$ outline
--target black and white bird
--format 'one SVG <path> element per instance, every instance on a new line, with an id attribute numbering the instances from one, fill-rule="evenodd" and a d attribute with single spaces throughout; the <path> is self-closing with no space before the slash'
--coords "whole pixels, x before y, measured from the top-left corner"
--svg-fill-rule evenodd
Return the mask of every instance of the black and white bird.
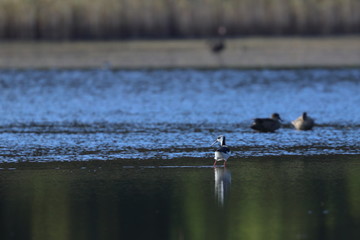
<path id="1" fill-rule="evenodd" d="M 261 132 L 273 132 L 281 127 L 281 119 L 279 114 L 277 113 L 273 113 L 271 117 L 272 118 L 255 118 L 251 126 L 250 127 L 255 130 Z"/>
<path id="2" fill-rule="evenodd" d="M 218 161 L 224 161 L 224 166 L 226 166 L 226 162 L 231 155 L 231 153 L 230 149 L 226 146 L 226 140 L 225 136 L 221 135 L 219 136 L 218 136 L 216 140 L 211 146 L 212 146 L 218 142 L 220 143 L 220 148 L 219 148 L 215 151 L 215 155 L 214 160 L 215 158 L 214 164 L 214 168 Z"/>
<path id="3" fill-rule="evenodd" d="M 293 121 L 292 120 L 292 125 L 298 130 L 311 130 L 313 127 L 315 123 L 314 119 L 308 116 L 306 112 L 305 111 L 302 115 Z"/>

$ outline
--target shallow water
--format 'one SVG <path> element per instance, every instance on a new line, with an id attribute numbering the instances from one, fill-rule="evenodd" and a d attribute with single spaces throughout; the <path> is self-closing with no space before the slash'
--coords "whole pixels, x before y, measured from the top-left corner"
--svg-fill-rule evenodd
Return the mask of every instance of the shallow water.
<path id="1" fill-rule="evenodd" d="M 218 134 L 225 134 L 235 156 L 242 157 L 272 155 L 354 154 L 359 154 L 360 112 L 360 69 L 331 70 L 229 70 L 207 71 L 194 70 L 150 71 L 111 71 L 107 70 L 67 71 L 0 71 L 0 134 L 1 162 L 32 161 L 36 162 L 129 159 L 171 159 L 183 157 L 198 158 L 211 158 L 213 149 L 209 147 Z M 248 127 L 254 117 L 267 117 L 274 112 L 279 112 L 284 121 L 284 127 L 275 134 L 256 134 Z M 289 124 L 304 111 L 316 119 L 317 125 L 313 131 L 307 132 L 294 131 Z"/>
<path id="2" fill-rule="evenodd" d="M 228 70 L 206 71 L 196 70 L 146 71 L 73 70 L 19 71 L 0 71 L 0 239 L 184 239 L 308 239 L 312 240 L 359 239 L 358 224 L 360 220 L 359 202 L 360 150 L 360 69 L 329 70 L 312 69 L 308 70 Z M 255 133 L 249 127 L 253 118 L 268 116 L 277 111 L 285 121 L 283 127 L 275 133 Z M 233 153 L 226 167 L 212 168 L 214 147 L 209 146 L 219 134 L 224 134 Z M 289 123 L 304 111 L 316 119 L 317 126 L 311 131 L 295 131 Z"/>
<path id="3" fill-rule="evenodd" d="M 53 163 L 49 164 L 29 163 L 6 165 L 0 170 L 0 205 L 1 215 L 0 233 L 1 239 L 63 239 L 191 239 L 267 239 L 271 240 L 304 239 L 316 240 L 359 239 L 358 225 L 360 218 L 359 204 L 360 160 L 359 155 L 327 156 L 308 156 L 268 157 L 253 159 L 237 159 L 227 168 L 219 167 L 215 169 L 209 166 L 188 166 L 185 159 L 173 166 L 156 166 L 146 161 L 139 166 L 123 165 L 118 161 L 82 162 L 80 166 L 73 163 Z"/>

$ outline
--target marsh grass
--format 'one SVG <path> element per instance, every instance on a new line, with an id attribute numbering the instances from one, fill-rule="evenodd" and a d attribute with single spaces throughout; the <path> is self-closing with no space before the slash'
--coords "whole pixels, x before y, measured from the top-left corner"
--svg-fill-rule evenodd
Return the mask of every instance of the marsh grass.
<path id="1" fill-rule="evenodd" d="M 57 39 L 61 40 L 76 39 L 120 39 L 131 38 L 208 37 L 216 34 L 216 29 L 220 24 L 228 27 L 228 35 L 233 36 L 254 34 L 267 35 L 300 34 L 327 34 L 360 33 L 360 0 L 354 0 L 175 0 L 61 0 L 0 0 L 0 39 Z"/>

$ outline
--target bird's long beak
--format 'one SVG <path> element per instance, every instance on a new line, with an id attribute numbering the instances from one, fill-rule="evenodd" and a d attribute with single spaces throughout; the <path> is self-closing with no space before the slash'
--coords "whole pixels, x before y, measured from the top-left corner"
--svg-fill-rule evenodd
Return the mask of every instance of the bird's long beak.
<path id="1" fill-rule="evenodd" d="M 217 139 L 215 142 L 210 145 L 212 146 L 217 143 Z"/>

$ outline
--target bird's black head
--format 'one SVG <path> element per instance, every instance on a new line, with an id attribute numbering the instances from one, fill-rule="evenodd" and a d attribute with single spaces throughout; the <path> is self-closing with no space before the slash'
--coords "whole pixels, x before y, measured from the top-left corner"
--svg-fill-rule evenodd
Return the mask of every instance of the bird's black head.
<path id="1" fill-rule="evenodd" d="M 277 113 L 273 113 L 272 115 L 272 119 L 281 120 L 283 120 L 279 117 L 281 116 Z"/>
<path id="2" fill-rule="evenodd" d="M 303 112 L 302 117 L 305 121 L 307 118 L 307 112 Z"/>

